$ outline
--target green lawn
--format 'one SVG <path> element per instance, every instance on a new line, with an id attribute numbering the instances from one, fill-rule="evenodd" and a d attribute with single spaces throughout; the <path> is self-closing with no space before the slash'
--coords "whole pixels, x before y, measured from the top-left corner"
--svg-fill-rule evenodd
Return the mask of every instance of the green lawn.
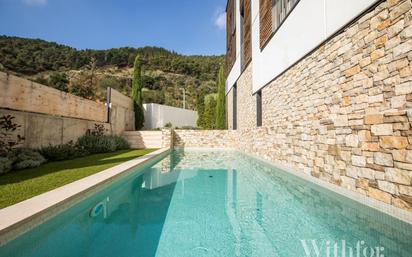
<path id="1" fill-rule="evenodd" d="M 97 154 L 72 160 L 46 163 L 40 167 L 13 172 L 0 176 L 0 209 L 14 204 L 64 185 L 88 176 L 117 165 L 121 163 L 138 157 L 154 151 L 156 149 L 146 149 L 144 150 L 135 150 L 121 151 L 113 153 Z"/>

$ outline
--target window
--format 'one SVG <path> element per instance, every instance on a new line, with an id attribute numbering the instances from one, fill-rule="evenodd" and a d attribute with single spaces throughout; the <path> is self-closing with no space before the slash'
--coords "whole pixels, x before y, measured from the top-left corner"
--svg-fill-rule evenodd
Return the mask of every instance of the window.
<path id="1" fill-rule="evenodd" d="M 288 15 L 292 12 L 293 8 L 297 5 L 300 0 L 260 0 L 260 5 L 259 9 L 260 15 L 260 46 L 262 50 L 266 44 L 270 39 L 275 32 L 280 28 L 282 24 L 286 19 Z"/>
<path id="2" fill-rule="evenodd" d="M 256 93 L 256 99 L 257 115 L 257 127 L 261 127 L 262 125 L 262 94 L 261 90 Z"/>
<path id="3" fill-rule="evenodd" d="M 299 1 L 300 0 L 272 0 L 272 32 L 276 32 L 296 5 Z"/>
<path id="4" fill-rule="evenodd" d="M 232 89 L 233 91 L 233 125 L 232 123 L 233 130 L 236 130 L 237 128 L 237 85 L 235 84 Z"/>

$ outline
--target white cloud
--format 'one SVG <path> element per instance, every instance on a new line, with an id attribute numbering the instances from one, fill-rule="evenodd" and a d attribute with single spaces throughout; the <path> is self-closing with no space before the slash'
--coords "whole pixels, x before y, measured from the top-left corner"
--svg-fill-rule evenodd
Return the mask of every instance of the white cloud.
<path id="1" fill-rule="evenodd" d="M 226 13 L 223 8 L 219 8 L 215 13 L 213 20 L 215 25 L 220 29 L 224 30 L 225 28 L 226 30 Z"/>
<path id="2" fill-rule="evenodd" d="M 46 5 L 48 1 L 49 0 L 23 0 L 23 4 L 24 3 L 31 6 L 39 6 Z"/>

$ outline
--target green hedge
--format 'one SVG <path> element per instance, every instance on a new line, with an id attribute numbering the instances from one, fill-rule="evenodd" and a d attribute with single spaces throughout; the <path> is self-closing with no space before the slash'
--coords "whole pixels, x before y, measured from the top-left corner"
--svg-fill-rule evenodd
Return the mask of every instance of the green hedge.
<path id="1" fill-rule="evenodd" d="M 5 155 L 0 156 L 0 175 L 15 170 L 37 167 L 48 161 L 58 161 L 74 159 L 76 158 L 98 153 L 108 153 L 117 151 L 130 149 L 130 145 L 124 138 L 119 136 L 97 135 L 84 135 L 78 139 L 77 143 L 70 142 L 62 145 L 42 147 L 41 149 L 37 150 L 22 148 L 14 149 Z"/>

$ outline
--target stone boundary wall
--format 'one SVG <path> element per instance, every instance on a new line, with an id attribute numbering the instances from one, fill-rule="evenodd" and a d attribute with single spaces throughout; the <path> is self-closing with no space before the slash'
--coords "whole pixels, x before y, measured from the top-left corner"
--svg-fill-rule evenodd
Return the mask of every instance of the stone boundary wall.
<path id="1" fill-rule="evenodd" d="M 171 129 L 162 129 L 162 148 L 173 148 L 174 144 L 173 130 Z"/>
<path id="2" fill-rule="evenodd" d="M 173 136 L 174 136 L 173 142 L 175 147 L 197 147 L 226 148 L 226 147 L 230 148 L 234 147 L 236 131 L 222 130 L 174 130 Z"/>
<path id="3" fill-rule="evenodd" d="M 65 117 L 90 120 L 101 122 L 107 122 L 107 109 L 104 104 L 85 99 L 71 94 L 60 91 L 56 89 L 33 82 L 23 78 L 1 72 L 0 73 L 0 108 L 5 108 L 20 111 L 24 111 L 28 112 L 46 114 Z"/>
<path id="4" fill-rule="evenodd" d="M 388 0 L 383 2 L 288 70 L 262 90 L 262 104 L 263 126 L 258 128 L 250 123 L 250 116 L 257 118 L 253 108 L 239 105 L 244 104 L 256 104 L 249 88 L 253 82 L 246 71 L 238 80 L 238 125 L 235 148 L 283 164 L 297 171 L 301 171 L 328 182 L 350 189 L 359 193 L 412 212 L 412 71 L 411 67 L 412 55 L 412 0 Z M 228 121 L 232 120 L 232 113 L 228 113 Z"/>

